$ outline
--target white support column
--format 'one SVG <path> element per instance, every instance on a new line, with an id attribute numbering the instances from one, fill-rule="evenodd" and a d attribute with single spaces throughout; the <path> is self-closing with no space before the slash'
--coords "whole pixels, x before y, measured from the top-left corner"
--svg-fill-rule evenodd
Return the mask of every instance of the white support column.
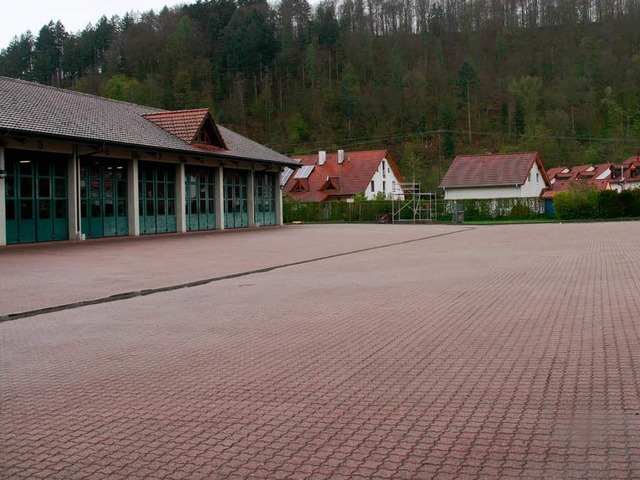
<path id="1" fill-rule="evenodd" d="M 276 188 L 275 197 L 276 219 L 276 225 L 283 225 L 283 195 L 282 188 L 280 188 L 281 177 L 282 175 L 282 171 L 280 171 L 277 176 Z"/>
<path id="2" fill-rule="evenodd" d="M 67 208 L 68 212 L 68 234 L 70 240 L 78 240 L 82 239 L 80 212 L 81 205 L 80 190 L 80 171 L 79 164 L 80 160 L 77 153 L 77 146 L 73 146 L 73 154 L 69 156 L 67 167 L 67 182 L 68 204 Z"/>
<path id="3" fill-rule="evenodd" d="M 248 220 L 248 227 L 256 227 L 255 210 L 255 173 L 253 169 L 248 172 L 247 185 L 247 198 Z"/>
<path id="4" fill-rule="evenodd" d="M 6 245 L 6 188 L 5 186 L 6 182 L 6 178 L 1 178 L 0 181 L 0 245 Z M 6 176 L 5 149 L 3 146 L 0 146 L 0 171 L 4 171 L 4 176 Z"/>
<path id="5" fill-rule="evenodd" d="M 185 165 L 181 163 L 177 166 L 176 185 L 176 213 L 177 231 L 182 233 L 186 232 L 186 197 L 185 174 Z"/>
<path id="6" fill-rule="evenodd" d="M 128 228 L 130 236 L 140 236 L 139 207 L 139 196 L 138 173 L 138 161 L 136 158 L 132 158 L 129 162 L 129 167 L 127 171 L 128 195 L 128 213 Z"/>
<path id="7" fill-rule="evenodd" d="M 224 212 L 224 168 L 220 165 L 216 170 L 214 187 L 215 199 L 216 229 L 221 230 L 225 229 Z"/>

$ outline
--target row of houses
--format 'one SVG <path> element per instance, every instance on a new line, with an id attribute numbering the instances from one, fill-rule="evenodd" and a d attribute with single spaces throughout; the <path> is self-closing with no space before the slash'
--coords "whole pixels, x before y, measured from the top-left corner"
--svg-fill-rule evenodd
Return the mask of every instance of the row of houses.
<path id="1" fill-rule="evenodd" d="M 439 185 L 445 200 L 520 198 L 539 198 L 550 200 L 559 192 L 566 191 L 574 184 L 580 184 L 599 189 L 621 190 L 640 188 L 640 156 L 634 156 L 620 164 L 583 165 L 574 167 L 556 167 L 546 170 L 540 155 L 536 152 L 502 154 L 460 155 L 455 158 Z M 399 199 L 404 197 L 403 184 L 404 180 L 390 153 L 386 150 L 347 152 L 340 150 L 335 153 L 321 152 L 296 158 L 303 167 L 296 171 L 285 169 L 282 179 L 282 186 L 285 194 L 302 201 L 316 202 L 320 201 L 343 200 L 362 193 L 368 199 L 378 198 Z"/>
<path id="2" fill-rule="evenodd" d="M 361 194 L 368 198 L 404 199 L 402 174 L 388 150 L 326 152 L 289 158 L 215 123 L 209 109 L 168 111 L 46 86 L 0 76 L 0 245 L 7 244 L 237 228 L 281 224 L 283 195 L 311 202 L 345 200 Z M 446 200 L 542 197 L 549 200 L 578 181 L 596 188 L 618 190 L 640 188 L 640 155 L 621 163 L 545 169 L 538 152 L 505 154 L 465 155 L 456 157 L 439 185 Z"/>
<path id="3" fill-rule="evenodd" d="M 640 188 L 640 155 L 631 157 L 621 164 L 591 164 L 572 167 L 561 166 L 546 170 L 537 151 L 526 153 L 470 155 L 457 156 L 440 183 L 446 200 L 515 198 L 529 198 L 538 197 L 551 200 L 557 193 L 569 190 L 572 185 L 578 184 L 601 190 L 612 190 L 619 191 Z"/>
<path id="4" fill-rule="evenodd" d="M 551 198 L 558 192 L 568 190 L 572 184 L 579 183 L 587 185 L 600 190 L 614 190 L 619 192 L 623 190 L 630 190 L 640 188 L 640 154 L 630 157 L 623 163 L 590 164 L 571 167 L 563 166 L 549 169 L 550 187 L 543 194 L 543 198 Z"/>

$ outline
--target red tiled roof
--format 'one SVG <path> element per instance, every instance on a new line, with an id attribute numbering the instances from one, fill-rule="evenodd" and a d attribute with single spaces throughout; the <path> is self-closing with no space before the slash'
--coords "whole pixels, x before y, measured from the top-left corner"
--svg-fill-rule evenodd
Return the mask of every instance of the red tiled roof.
<path id="1" fill-rule="evenodd" d="M 560 174 L 563 170 L 568 169 L 568 167 L 562 166 L 558 167 L 554 167 L 547 170 L 547 174 L 550 180 L 556 177 L 556 175 Z"/>
<path id="2" fill-rule="evenodd" d="M 300 160 L 302 165 L 316 165 L 308 179 L 309 191 L 303 192 L 293 192 L 292 190 L 298 179 L 294 178 L 295 174 L 290 177 L 283 189 L 284 193 L 288 193 L 303 201 L 322 201 L 330 198 L 349 197 L 365 191 L 383 159 L 387 159 L 389 165 L 399 182 L 403 181 L 399 171 L 396 165 L 387 150 L 377 150 L 373 151 L 366 151 L 344 152 L 344 160 L 342 164 L 338 164 L 338 154 L 326 152 L 326 162 L 322 165 L 318 165 L 318 154 L 297 156 L 291 156 L 296 160 Z M 327 185 L 328 178 L 333 186 L 340 189 L 321 189 Z"/>
<path id="3" fill-rule="evenodd" d="M 440 187 L 445 188 L 491 186 L 518 185 L 524 184 L 534 163 L 537 162 L 546 184 L 548 185 L 548 179 L 537 152 L 527 153 L 470 155 L 457 156 L 441 182 Z"/>
<path id="4" fill-rule="evenodd" d="M 194 139 L 200 128 L 209 114 L 208 109 L 195 109 L 191 110 L 172 111 L 160 112 L 143 115 L 146 118 L 187 143 L 191 143 Z"/>
<path id="5" fill-rule="evenodd" d="M 571 185 L 581 184 L 600 190 L 606 190 L 610 180 L 584 180 L 578 180 L 562 181 L 556 180 L 552 186 L 546 189 L 542 194 L 542 198 L 553 198 L 557 193 L 567 191 L 570 189 Z"/>

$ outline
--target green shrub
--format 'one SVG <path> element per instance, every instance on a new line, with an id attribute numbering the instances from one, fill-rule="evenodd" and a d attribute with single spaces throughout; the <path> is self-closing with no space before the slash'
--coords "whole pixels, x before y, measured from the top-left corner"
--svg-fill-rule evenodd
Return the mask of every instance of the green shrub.
<path id="1" fill-rule="evenodd" d="M 598 191 L 598 214 L 599 218 L 619 218 L 624 216 L 624 206 L 619 193 L 613 190 Z"/>
<path id="2" fill-rule="evenodd" d="M 622 204 L 625 217 L 640 217 L 640 188 L 635 190 L 625 190 L 619 194 L 620 201 Z"/>
<path id="3" fill-rule="evenodd" d="M 510 218 L 515 219 L 527 219 L 531 217 L 531 211 L 528 206 L 523 204 L 517 203 L 511 209 L 510 214 Z"/>
<path id="4" fill-rule="evenodd" d="M 557 218 L 562 220 L 579 219 L 593 219 L 598 218 L 599 212 L 599 191 L 588 186 L 577 185 L 571 187 L 568 191 L 557 193 L 554 197 L 554 207 Z"/>

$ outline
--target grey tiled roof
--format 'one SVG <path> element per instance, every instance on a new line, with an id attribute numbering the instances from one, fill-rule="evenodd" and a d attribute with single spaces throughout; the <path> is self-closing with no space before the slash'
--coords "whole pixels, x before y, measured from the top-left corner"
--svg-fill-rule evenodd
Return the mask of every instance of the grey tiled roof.
<path id="1" fill-rule="evenodd" d="M 80 141 L 87 141 L 173 151 L 181 153 L 252 160 L 256 161 L 292 165 L 298 165 L 289 158 L 264 146 L 220 126 L 220 130 L 228 149 L 214 152 L 197 149 L 143 117 L 141 115 L 163 111 L 155 108 L 133 104 L 0 76 L 0 133 L 7 132 L 19 134 L 36 134 L 63 138 Z"/>

